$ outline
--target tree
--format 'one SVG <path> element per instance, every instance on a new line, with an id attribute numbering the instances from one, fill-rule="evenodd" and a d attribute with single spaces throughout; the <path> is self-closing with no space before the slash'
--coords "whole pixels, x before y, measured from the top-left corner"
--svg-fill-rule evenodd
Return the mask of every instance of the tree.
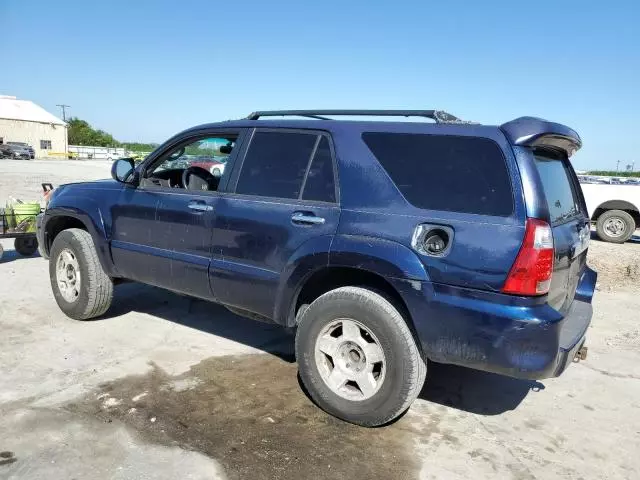
<path id="1" fill-rule="evenodd" d="M 121 147 L 133 152 L 151 152 L 159 145 L 156 143 L 146 143 L 128 142 L 124 143 L 117 140 L 110 134 L 100 129 L 96 130 L 87 122 L 76 117 L 73 117 L 68 120 L 68 141 L 69 145 L 108 147 Z"/>
<path id="2" fill-rule="evenodd" d="M 74 145 L 110 147 L 115 147 L 120 146 L 120 143 L 110 134 L 101 130 L 96 130 L 87 122 L 76 117 L 73 117 L 68 120 L 68 138 L 69 144 Z"/>
<path id="3" fill-rule="evenodd" d="M 129 142 L 121 143 L 121 146 L 130 151 L 135 152 L 150 152 L 156 149 L 159 144 L 155 143 L 145 143 Z"/>

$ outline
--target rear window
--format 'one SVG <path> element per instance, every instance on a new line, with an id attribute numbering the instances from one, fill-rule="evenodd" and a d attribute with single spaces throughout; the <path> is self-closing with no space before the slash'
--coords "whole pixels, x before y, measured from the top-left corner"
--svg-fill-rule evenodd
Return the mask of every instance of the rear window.
<path id="1" fill-rule="evenodd" d="M 513 211 L 513 199 L 510 178 L 502 151 L 496 143 L 486 138 L 419 134 L 375 133 L 370 132 L 362 134 L 364 141 L 408 201 L 418 208 L 497 216 L 510 216 Z"/>
<path id="2" fill-rule="evenodd" d="M 580 212 L 577 196 L 570 178 L 567 164 L 567 160 L 547 154 L 536 152 L 534 155 L 536 166 L 541 179 L 549 210 L 551 223 L 556 224 L 566 221 L 578 215 Z"/>
<path id="3" fill-rule="evenodd" d="M 281 198 L 298 199 L 303 181 L 317 138 L 316 134 L 309 134 L 278 132 L 257 132 L 252 139 L 248 152 L 244 160 L 241 172 L 236 189 L 237 193 L 260 196 Z"/>

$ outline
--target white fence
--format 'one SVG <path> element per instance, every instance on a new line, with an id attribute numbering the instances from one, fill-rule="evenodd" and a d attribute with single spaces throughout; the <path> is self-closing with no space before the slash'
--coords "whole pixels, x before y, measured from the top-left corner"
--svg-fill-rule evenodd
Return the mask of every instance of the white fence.
<path id="1" fill-rule="evenodd" d="M 68 150 L 69 154 L 76 158 L 106 160 L 111 161 L 120 158 L 130 156 L 131 152 L 123 148 L 98 147 L 90 146 L 81 146 L 69 145 Z"/>

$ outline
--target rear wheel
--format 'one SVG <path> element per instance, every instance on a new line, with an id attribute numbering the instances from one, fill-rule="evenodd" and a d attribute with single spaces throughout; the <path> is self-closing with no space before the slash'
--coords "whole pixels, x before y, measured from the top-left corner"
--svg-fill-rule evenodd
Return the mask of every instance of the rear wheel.
<path id="1" fill-rule="evenodd" d="M 302 381 L 315 402 L 327 412 L 346 421 L 364 426 L 378 426 L 389 422 L 407 410 L 422 388 L 426 373 L 426 365 L 405 320 L 395 306 L 378 293 L 359 287 L 343 287 L 328 292 L 314 301 L 301 316 L 296 335 L 296 355 Z"/>
<path id="2" fill-rule="evenodd" d="M 635 220 L 630 214 L 622 210 L 610 210 L 603 213 L 598 219 L 596 225 L 597 233 L 599 238 L 604 241 L 614 243 L 623 243 L 630 239 L 636 228 Z"/>
<path id="3" fill-rule="evenodd" d="M 57 304 L 64 313 L 71 318 L 78 320 L 85 320 L 100 316 L 105 313 L 111 304 L 113 295 L 113 281 L 106 275 L 99 261 L 93 241 L 89 233 L 79 229 L 68 229 L 56 236 L 51 248 L 49 266 L 50 281 Z"/>
<path id="4" fill-rule="evenodd" d="M 14 244 L 15 249 L 20 255 L 25 256 L 30 256 L 34 254 L 38 249 L 38 244 L 37 239 L 33 236 L 28 236 L 26 237 L 19 237 L 15 239 Z"/>

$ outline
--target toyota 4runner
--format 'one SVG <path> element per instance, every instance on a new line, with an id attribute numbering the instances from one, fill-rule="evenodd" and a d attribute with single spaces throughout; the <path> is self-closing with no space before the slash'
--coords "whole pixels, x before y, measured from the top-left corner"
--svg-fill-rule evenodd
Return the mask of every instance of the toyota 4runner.
<path id="1" fill-rule="evenodd" d="M 48 256 L 51 284 L 58 306 L 72 319 L 85 320 L 103 315 L 111 304 L 115 281 L 129 279 L 219 303 L 238 314 L 296 329 L 295 346 L 301 379 L 314 401 L 327 412 L 350 422 L 367 426 L 386 424 L 407 410 L 420 391 L 427 373 L 427 360 L 454 364 L 521 378 L 536 379 L 560 375 L 573 360 L 586 357 L 585 336 L 591 317 L 596 273 L 586 266 L 590 219 L 569 157 L 582 145 L 578 134 L 566 126 L 527 116 L 496 127 L 468 123 L 442 111 L 300 110 L 253 113 L 246 119 L 197 126 L 172 137 L 136 167 L 130 158 L 113 163 L 112 180 L 65 185 L 54 191 L 46 211 L 38 219 L 38 236 L 43 255 Z M 221 177 L 191 163 L 195 153 L 209 150 L 222 144 L 225 168 Z M 425 117 L 433 121 L 379 121 L 393 117 Z M 375 117 L 361 122 L 335 118 Z"/>

